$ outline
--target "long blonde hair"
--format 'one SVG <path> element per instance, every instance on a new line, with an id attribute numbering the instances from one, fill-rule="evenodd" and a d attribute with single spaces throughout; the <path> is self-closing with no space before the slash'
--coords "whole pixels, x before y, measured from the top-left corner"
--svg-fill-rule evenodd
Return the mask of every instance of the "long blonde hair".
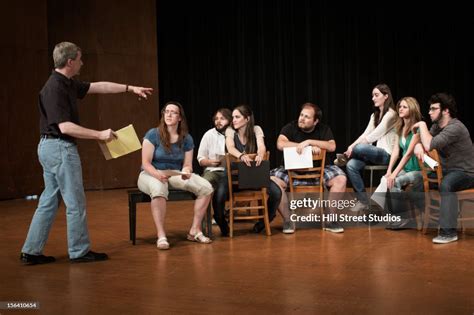
<path id="1" fill-rule="evenodd" d="M 419 105 L 417 101 L 414 97 L 404 97 L 399 100 L 396 107 L 398 113 L 398 110 L 402 101 L 406 102 L 408 106 L 409 114 L 408 124 L 405 126 L 405 119 L 399 117 L 395 125 L 395 129 L 398 135 L 398 136 L 402 136 L 403 131 L 404 127 L 406 127 L 405 133 L 403 136 L 407 137 L 411 130 L 411 127 L 416 123 L 422 120 L 422 116 Z"/>

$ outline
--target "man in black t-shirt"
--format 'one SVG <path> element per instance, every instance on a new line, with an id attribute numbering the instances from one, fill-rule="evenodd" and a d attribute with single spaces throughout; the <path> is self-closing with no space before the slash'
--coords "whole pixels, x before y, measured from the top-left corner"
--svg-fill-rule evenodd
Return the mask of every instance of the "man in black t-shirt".
<path id="1" fill-rule="evenodd" d="M 87 226 L 85 196 L 83 185 L 81 163 L 76 144 L 75 138 L 90 139 L 109 141 L 116 137 L 115 132 L 111 129 L 99 131 L 82 127 L 79 123 L 77 100 L 84 98 L 86 94 L 97 93 L 101 94 L 131 92 L 145 99 L 152 93 L 152 89 L 108 82 L 96 82 L 92 83 L 82 82 L 72 78 L 79 73 L 83 63 L 81 59 L 82 55 L 81 49 L 73 43 L 63 42 L 56 45 L 53 52 L 53 56 L 55 68 L 39 94 L 40 129 L 41 137 L 38 147 L 39 160 L 43 168 L 43 174 L 45 187 L 32 220 L 26 240 L 21 252 L 20 260 L 25 264 L 41 264 L 54 262 L 55 258 L 51 256 L 44 256 L 42 252 L 58 208 L 61 196 L 66 206 L 67 229 L 69 258 L 71 262 L 88 262 L 105 260 L 109 257 L 104 253 L 96 253 L 90 250 L 90 243 Z"/>
<path id="2" fill-rule="evenodd" d="M 331 154 L 336 150 L 336 144 L 331 129 L 326 125 L 320 122 L 322 111 L 317 105 L 310 103 L 306 103 L 301 106 L 299 118 L 283 127 L 277 140 L 277 148 L 282 151 L 286 147 L 295 147 L 299 154 L 306 147 L 311 145 L 313 153 L 319 153 L 321 149 L 325 149 L 329 154 L 325 161 L 332 161 Z M 324 172 L 324 183 L 331 193 L 344 193 L 346 189 L 346 175 L 337 165 L 326 165 Z M 271 171 L 274 181 L 278 183 L 283 192 L 285 192 L 289 183 L 288 173 L 283 166 Z M 326 224 L 324 229 L 332 232 L 339 233 L 343 232 L 343 228 L 335 221 Z M 283 193 L 280 207 L 288 207 L 288 200 L 286 194 Z M 305 180 L 296 180 L 293 185 L 311 185 L 312 183 Z M 284 227 L 284 233 L 291 233 L 294 229 L 294 222 L 292 226 Z"/>

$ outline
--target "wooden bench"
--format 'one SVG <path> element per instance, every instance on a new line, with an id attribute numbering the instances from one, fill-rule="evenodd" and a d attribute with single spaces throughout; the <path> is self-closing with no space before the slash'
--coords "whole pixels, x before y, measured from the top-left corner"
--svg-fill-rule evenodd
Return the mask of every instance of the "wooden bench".
<path id="1" fill-rule="evenodd" d="M 151 202 L 150 196 L 144 193 L 137 189 L 132 190 L 128 190 L 129 212 L 129 223 L 130 239 L 135 246 L 136 240 L 136 203 Z M 168 201 L 174 201 L 195 200 L 196 198 L 194 194 L 190 192 L 182 190 L 170 189 L 169 192 Z M 207 231 L 207 236 L 212 238 L 212 227 L 211 204 L 209 204 L 205 218 L 202 223 L 203 231 Z"/>

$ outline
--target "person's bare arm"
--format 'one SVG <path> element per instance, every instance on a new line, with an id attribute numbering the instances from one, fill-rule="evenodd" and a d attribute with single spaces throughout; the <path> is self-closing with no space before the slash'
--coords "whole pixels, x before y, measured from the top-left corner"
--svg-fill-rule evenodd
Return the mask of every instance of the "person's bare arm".
<path id="1" fill-rule="evenodd" d="M 115 132 L 111 129 L 99 131 L 91 129 L 85 128 L 81 126 L 71 122 L 63 122 L 58 124 L 59 130 L 60 128 L 61 133 L 68 135 L 75 138 L 86 139 L 92 139 L 105 141 L 109 141 L 117 137 Z"/>
<path id="2" fill-rule="evenodd" d="M 94 82 L 90 84 L 90 87 L 87 93 L 90 94 L 113 94 L 118 93 L 131 92 L 137 95 L 142 98 L 147 99 L 147 95 L 152 95 L 153 88 L 140 87 L 122 84 L 111 82 L 102 81 L 100 82 Z"/>

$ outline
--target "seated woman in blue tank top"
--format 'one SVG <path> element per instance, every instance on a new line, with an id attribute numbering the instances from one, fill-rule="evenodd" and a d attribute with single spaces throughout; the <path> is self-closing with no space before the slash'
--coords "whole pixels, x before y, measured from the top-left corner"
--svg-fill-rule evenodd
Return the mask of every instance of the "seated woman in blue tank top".
<path id="1" fill-rule="evenodd" d="M 158 239 L 157 244 L 158 249 L 168 249 L 170 245 L 166 237 L 164 225 L 166 210 L 166 202 L 168 198 L 168 187 L 189 191 L 196 195 L 192 225 L 187 236 L 188 240 L 206 244 L 211 243 L 211 239 L 203 235 L 201 228 L 201 223 L 208 207 L 213 189 L 209 182 L 193 172 L 192 163 L 194 143 L 189 132 L 183 107 L 177 102 L 168 102 L 163 109 L 159 126 L 148 131 L 144 138 L 142 148 L 142 170 L 138 179 L 138 188 L 152 198 L 151 206 L 152 215 L 156 226 Z M 165 170 L 181 171 L 184 175 L 168 175 Z"/>

